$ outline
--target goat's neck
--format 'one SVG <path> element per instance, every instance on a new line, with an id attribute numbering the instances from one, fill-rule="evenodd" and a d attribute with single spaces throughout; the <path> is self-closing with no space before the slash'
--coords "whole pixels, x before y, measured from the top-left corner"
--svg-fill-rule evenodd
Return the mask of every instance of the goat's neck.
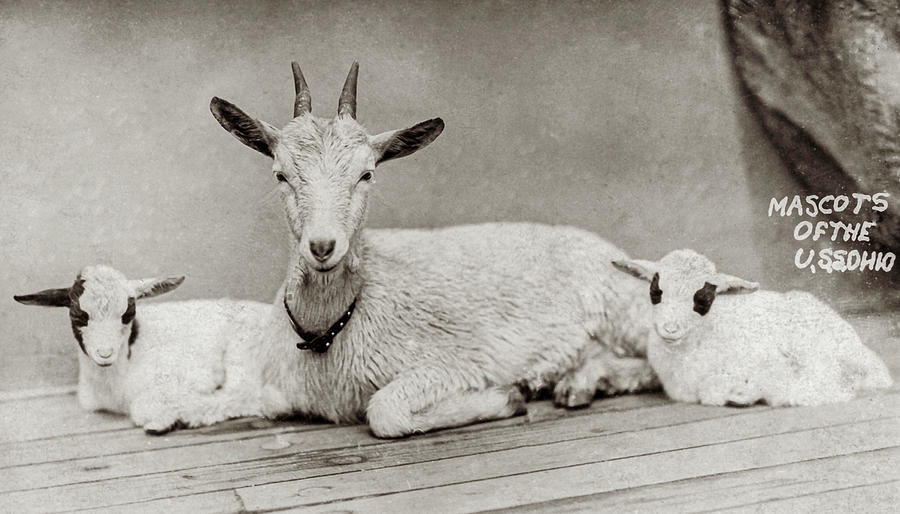
<path id="1" fill-rule="evenodd" d="M 291 262 L 295 263 L 289 270 L 284 290 L 287 303 L 297 323 L 305 330 L 311 332 L 324 332 L 343 315 L 348 307 L 357 297 L 363 286 L 363 280 L 359 271 L 362 251 L 361 241 L 354 241 L 345 257 L 335 270 L 326 275 L 309 270 L 302 258 L 296 252 L 292 252 Z"/>

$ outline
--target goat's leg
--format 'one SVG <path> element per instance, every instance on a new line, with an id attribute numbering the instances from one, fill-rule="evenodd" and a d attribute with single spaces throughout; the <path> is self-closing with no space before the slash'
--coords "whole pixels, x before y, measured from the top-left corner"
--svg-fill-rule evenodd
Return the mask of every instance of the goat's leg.
<path id="1" fill-rule="evenodd" d="M 606 376 L 601 377 L 597 386 L 599 391 L 608 395 L 656 390 L 661 387 L 659 380 L 646 358 L 628 357 L 613 357 L 607 363 L 608 372 Z"/>
<path id="2" fill-rule="evenodd" d="M 618 357 L 612 350 L 601 350 L 587 356 L 579 367 L 563 376 L 554 389 L 554 401 L 556 405 L 571 408 L 577 408 L 589 406 L 598 391 L 607 395 L 635 392 L 659 388 L 659 381 L 646 359 L 634 357 Z"/>
<path id="3" fill-rule="evenodd" d="M 477 422 L 511 417 L 525 412 L 525 399 L 517 387 L 510 386 L 481 389 L 452 390 L 447 388 L 449 378 L 444 370 L 424 369 L 404 373 L 374 394 L 368 403 L 367 412 L 368 423 L 374 435 L 385 438 L 401 437 L 420 432 L 465 425 Z"/>
<path id="4" fill-rule="evenodd" d="M 457 393 L 443 399 L 425 410 L 413 414 L 412 419 L 415 432 L 424 432 L 437 429 L 459 426 L 491 420 L 502 419 L 524 414 L 527 412 L 524 396 L 518 387 L 510 386 L 494 387 L 485 390 Z"/>

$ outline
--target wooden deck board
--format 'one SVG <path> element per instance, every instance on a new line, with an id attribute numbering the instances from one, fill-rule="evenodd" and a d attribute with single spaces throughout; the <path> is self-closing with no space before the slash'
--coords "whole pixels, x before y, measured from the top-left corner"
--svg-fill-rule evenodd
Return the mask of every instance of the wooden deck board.
<path id="1" fill-rule="evenodd" d="M 897 418 L 802 431 L 765 437 L 765 443 L 758 438 L 609 459 L 592 463 L 518 474 L 510 467 L 504 477 L 482 480 L 470 480 L 464 467 L 457 468 L 456 483 L 407 491 L 315 505 L 303 505 L 306 512 L 348 511 L 353 512 L 410 511 L 469 512 L 484 509 L 511 507 L 622 488 L 700 477 L 712 473 L 734 472 L 761 466 L 774 466 L 839 454 L 843 451 L 856 452 L 879 449 L 895 445 L 900 439 L 900 423 Z M 248 502 L 248 495 L 239 490 L 246 506 Z M 760 453 L 760 444 L 765 444 L 768 451 Z"/>
<path id="2" fill-rule="evenodd" d="M 62 437 L 74 435 L 132 428 L 130 420 L 121 416 L 112 414 L 86 412 L 79 407 L 73 393 L 4 401 L 0 402 L 0 444 Z"/>
<path id="3" fill-rule="evenodd" d="M 586 410 L 568 411 L 554 408 L 549 402 L 532 402 L 527 416 L 433 433 L 396 441 L 377 440 L 365 427 L 242 419 L 196 430 L 177 431 L 162 437 L 147 436 L 120 416 L 82 412 L 72 393 L 41 394 L 31 397 L 0 397 L 0 512 L 42 512 L 83 510 L 113 512 L 232 512 L 296 510 L 309 511 L 465 511 L 507 509 L 541 512 L 665 511 L 694 512 L 729 509 L 745 512 L 838 510 L 889 511 L 900 499 L 900 386 L 846 403 L 810 408 L 719 408 L 672 403 L 659 393 L 602 399 Z M 900 366 L 900 337 L 897 319 L 869 318 L 857 321 L 897 377 Z"/>
<path id="4" fill-rule="evenodd" d="M 749 513 L 772 512 L 810 513 L 862 512 L 871 513 L 886 513 L 895 514 L 900 503 L 900 481 L 891 481 L 861 486 L 853 486 L 821 493 L 768 501 L 727 509 L 731 512 L 744 512 Z"/>
<path id="5" fill-rule="evenodd" d="M 657 512 L 673 511 L 680 512 L 697 512 L 735 508 L 806 497 L 811 495 L 874 485 L 896 483 L 900 476 L 900 446 L 878 450 L 866 451 L 833 457 L 817 458 L 784 465 L 764 466 L 742 471 L 709 475 L 645 486 L 624 488 L 608 492 L 537 503 L 514 509 L 519 512 L 595 512 L 603 510 Z M 499 509 L 493 512 L 504 512 L 513 509 Z"/>

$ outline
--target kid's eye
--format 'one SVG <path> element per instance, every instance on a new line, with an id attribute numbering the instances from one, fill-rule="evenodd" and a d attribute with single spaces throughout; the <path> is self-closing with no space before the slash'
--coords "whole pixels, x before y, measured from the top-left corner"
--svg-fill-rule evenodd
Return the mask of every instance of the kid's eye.
<path id="1" fill-rule="evenodd" d="M 280 182 L 285 182 L 287 181 L 286 177 L 283 172 L 277 170 L 274 174 L 277 181 Z"/>
<path id="2" fill-rule="evenodd" d="M 373 173 L 370 171 L 365 171 L 361 176 L 359 180 L 361 182 L 365 181 L 366 182 L 370 182 L 373 178 Z"/>

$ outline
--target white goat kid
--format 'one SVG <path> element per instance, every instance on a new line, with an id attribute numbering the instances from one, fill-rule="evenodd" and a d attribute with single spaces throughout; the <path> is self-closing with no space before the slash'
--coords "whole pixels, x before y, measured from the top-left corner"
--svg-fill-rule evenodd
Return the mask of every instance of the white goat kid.
<path id="1" fill-rule="evenodd" d="M 834 311 L 809 293 L 797 291 L 782 293 L 757 290 L 758 284 L 718 272 L 711 261 L 691 249 L 670 252 L 658 262 L 642 260 L 620 260 L 613 263 L 619 269 L 649 282 L 655 329 L 659 337 L 649 341 L 648 358 L 669 396 L 675 400 L 715 405 L 733 404 L 748 405 L 763 401 L 773 406 L 812 405 L 849 400 L 860 390 L 890 387 L 892 383 L 888 370 L 879 357 L 862 343 L 853 328 Z"/>
<path id="2" fill-rule="evenodd" d="M 576 406 L 591 402 L 599 382 L 611 392 L 643 388 L 655 381 L 644 358 L 620 358 L 596 348 L 615 348 L 626 355 L 640 355 L 649 327 L 640 315 L 639 282 L 616 272 L 608 262 L 625 254 L 595 235 L 577 229 L 524 224 L 496 224 L 429 230 L 363 230 L 376 165 L 414 153 L 437 138 L 445 124 L 436 118 L 411 127 L 370 136 L 356 120 L 356 85 L 358 66 L 354 63 L 341 94 L 336 119 L 323 119 L 312 116 L 309 90 L 297 64 L 293 63 L 296 92 L 294 119 L 280 130 L 250 117 L 227 101 L 214 97 L 209 108 L 221 125 L 244 144 L 274 159 L 272 170 L 290 224 L 291 259 L 288 274 L 274 305 L 281 313 L 254 359 L 270 390 L 281 391 L 264 399 L 267 415 L 301 412 L 340 423 L 367 419 L 375 436 L 398 437 L 417 432 L 512 416 L 525 410 L 523 395 L 512 385 L 524 380 L 535 388 L 562 377 L 565 370 L 575 368 L 557 388 L 558 401 Z M 595 353 L 608 364 L 580 360 L 586 355 Z M 316 350 L 299 352 L 294 345 Z"/>
<path id="3" fill-rule="evenodd" d="M 105 266 L 90 266 L 83 269 L 72 287 L 47 290 L 14 298 L 22 304 L 68 308 L 74 335 L 80 346 L 78 398 L 82 408 L 129 414 L 136 425 L 151 433 L 163 433 L 181 425 L 192 427 L 208 425 L 234 417 L 260 414 L 259 377 L 245 373 L 243 352 L 257 343 L 265 328 L 270 324 L 271 304 L 225 299 L 153 303 L 137 306 L 137 301 L 171 291 L 183 282 L 184 277 L 128 281 L 122 273 Z"/>

